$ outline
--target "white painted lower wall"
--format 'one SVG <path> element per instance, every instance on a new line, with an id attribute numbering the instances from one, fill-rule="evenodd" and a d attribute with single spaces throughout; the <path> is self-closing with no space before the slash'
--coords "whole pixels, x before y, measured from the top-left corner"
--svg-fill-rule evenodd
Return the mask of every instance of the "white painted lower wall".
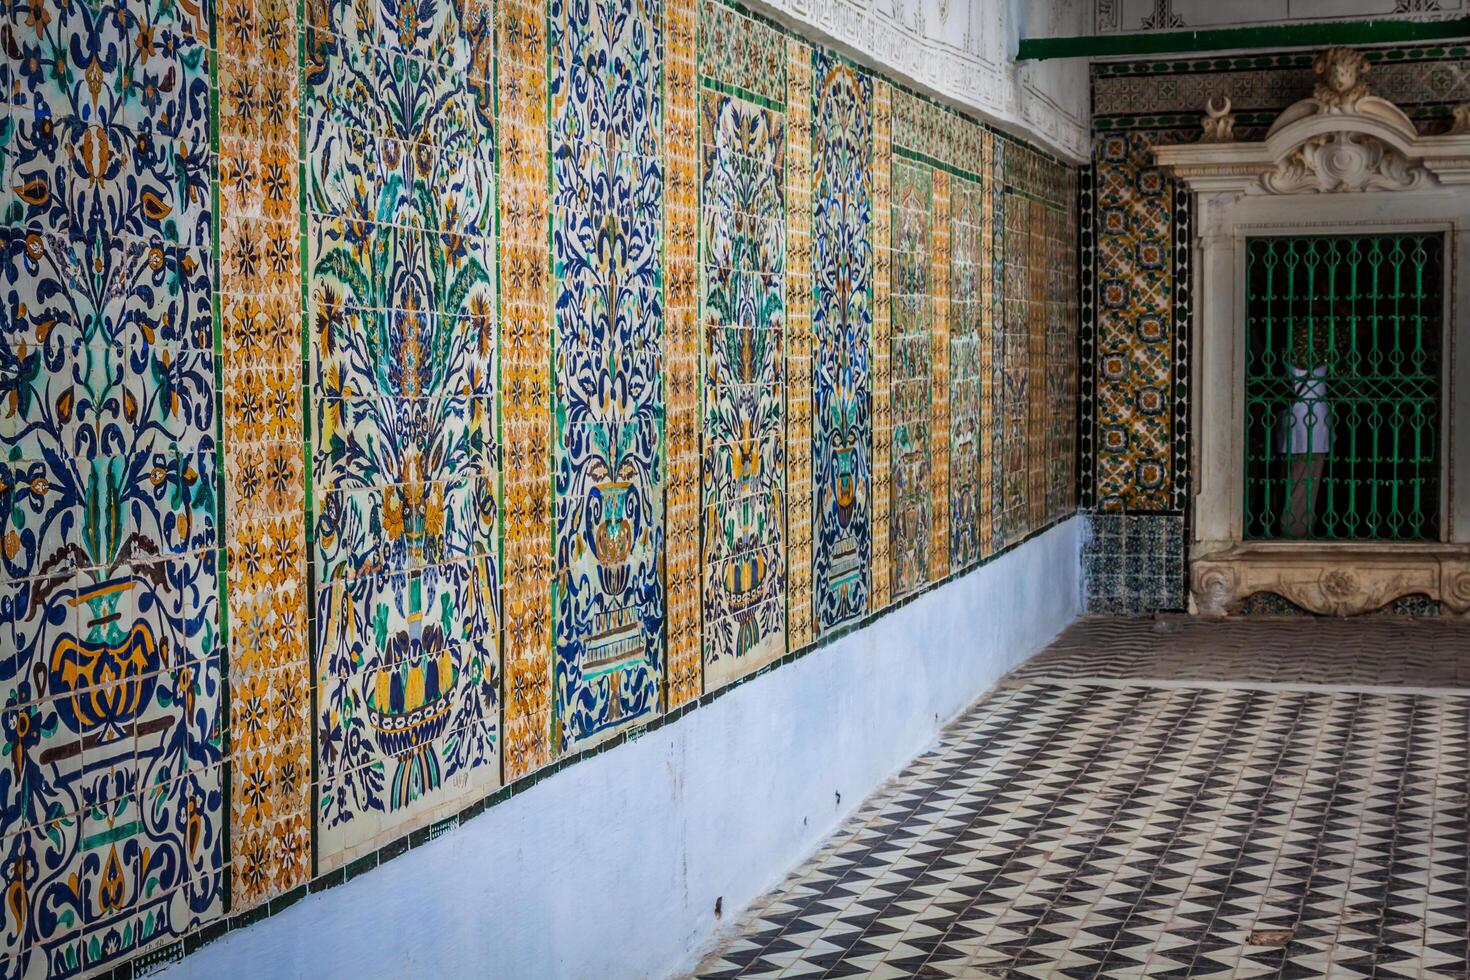
<path id="1" fill-rule="evenodd" d="M 803 859 L 872 791 L 930 743 L 936 731 L 1073 619 L 1078 609 L 1078 525 L 1075 517 L 996 560 L 903 606 L 862 629 L 743 685 L 672 723 L 553 775 L 455 830 L 341 886 L 305 898 L 285 911 L 206 946 L 158 975 L 169 978 L 376 978 L 380 977 L 611 978 L 663 977 L 692 967 L 717 926 L 714 903 L 722 897 L 726 923 Z"/>

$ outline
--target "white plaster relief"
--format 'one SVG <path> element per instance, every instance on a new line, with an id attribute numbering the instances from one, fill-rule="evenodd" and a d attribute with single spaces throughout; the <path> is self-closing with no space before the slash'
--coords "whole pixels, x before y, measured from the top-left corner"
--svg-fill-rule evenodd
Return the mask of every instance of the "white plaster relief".
<path id="1" fill-rule="evenodd" d="M 1468 0 L 1093 0 L 1092 21 L 1096 34 L 1127 33 L 1154 30 L 1212 28 L 1319 22 L 1350 19 L 1396 19 L 1430 21 L 1464 15 Z"/>
<path id="2" fill-rule="evenodd" d="M 813 34 L 968 113 L 1034 141 L 1075 163 L 1087 160 L 1090 143 L 1089 92 L 1085 61 L 1077 60 L 1016 64 L 1014 39 L 1020 36 L 1065 36 L 1086 33 L 1091 9 L 1084 0 L 779 0 L 752 0 L 752 5 L 808 35 Z"/>

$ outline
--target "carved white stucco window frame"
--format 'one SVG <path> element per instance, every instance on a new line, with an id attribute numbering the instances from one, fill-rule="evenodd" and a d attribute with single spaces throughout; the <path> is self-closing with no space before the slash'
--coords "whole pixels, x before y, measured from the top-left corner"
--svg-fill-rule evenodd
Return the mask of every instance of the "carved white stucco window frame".
<path id="1" fill-rule="evenodd" d="M 1361 57 L 1337 48 L 1318 59 L 1317 70 L 1324 78 L 1314 96 L 1286 109 L 1261 142 L 1234 142 L 1229 106 L 1209 108 L 1201 143 L 1156 148 L 1156 161 L 1195 192 L 1194 280 L 1196 353 L 1192 376 L 1195 492 L 1190 546 L 1192 606 L 1205 614 L 1225 614 L 1255 591 L 1275 592 L 1313 611 L 1343 615 L 1369 611 L 1406 594 L 1426 593 L 1454 612 L 1470 612 L 1470 376 L 1470 275 L 1457 275 L 1460 262 L 1470 260 L 1470 136 L 1462 122 L 1450 135 L 1423 137 L 1400 109 L 1368 93 Z M 1243 533 L 1246 242 L 1248 238 L 1278 235 L 1361 233 L 1365 231 L 1439 233 L 1445 237 L 1445 340 L 1442 437 L 1441 540 L 1437 543 L 1246 542 Z"/>

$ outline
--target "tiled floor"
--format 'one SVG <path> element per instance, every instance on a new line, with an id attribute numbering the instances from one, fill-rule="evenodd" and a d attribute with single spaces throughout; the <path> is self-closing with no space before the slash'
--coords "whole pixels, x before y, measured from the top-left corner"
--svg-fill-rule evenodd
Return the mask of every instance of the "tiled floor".
<path id="1" fill-rule="evenodd" d="M 1049 647 L 1013 671 L 1003 683 L 1009 686 L 1044 679 L 1074 682 L 1211 683 L 1234 686 L 1313 685 L 1345 690 L 1367 690 L 1379 688 L 1470 689 L 1470 620 L 1375 617 L 1363 619 L 1315 619 L 1303 617 L 1277 617 L 1219 622 L 1183 616 L 1157 618 L 1088 618 L 1075 623 Z"/>
<path id="2" fill-rule="evenodd" d="M 1178 623 L 1157 634 L 1151 620 L 1080 623 L 942 735 L 939 743 L 881 791 L 808 863 L 746 914 L 736 934 L 702 962 L 698 976 L 1061 977 L 1470 976 L 1470 690 L 1455 691 L 1470 674 L 1470 644 L 1463 626 L 1362 620 L 1346 630 L 1329 623 Z"/>

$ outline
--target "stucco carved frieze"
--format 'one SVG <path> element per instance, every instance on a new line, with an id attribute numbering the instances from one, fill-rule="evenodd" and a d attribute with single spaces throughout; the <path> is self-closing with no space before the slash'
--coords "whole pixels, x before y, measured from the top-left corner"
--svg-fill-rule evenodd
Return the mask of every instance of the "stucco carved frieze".
<path id="1" fill-rule="evenodd" d="M 1462 16 L 1467 8 L 1464 0 L 1354 0 L 1350 3 L 1250 0 L 1114 0 L 1093 0 L 1095 30 L 1097 34 L 1187 28 L 1196 29 L 1293 24 L 1368 18 L 1419 21 L 1436 21 Z"/>
<path id="2" fill-rule="evenodd" d="M 1088 158 L 1090 139 L 1086 66 L 1062 61 L 1016 64 L 1010 38 L 1023 34 L 1058 36 L 1084 33 L 1089 12 L 1081 0 L 1056 0 L 1018 5 L 1001 0 L 979 0 L 963 5 L 941 0 L 753 0 L 752 6 L 779 19 L 809 28 L 838 45 L 899 75 L 964 110 L 1034 139 L 1060 155 L 1079 162 Z M 1019 15 L 1023 24 L 1011 23 Z"/>

